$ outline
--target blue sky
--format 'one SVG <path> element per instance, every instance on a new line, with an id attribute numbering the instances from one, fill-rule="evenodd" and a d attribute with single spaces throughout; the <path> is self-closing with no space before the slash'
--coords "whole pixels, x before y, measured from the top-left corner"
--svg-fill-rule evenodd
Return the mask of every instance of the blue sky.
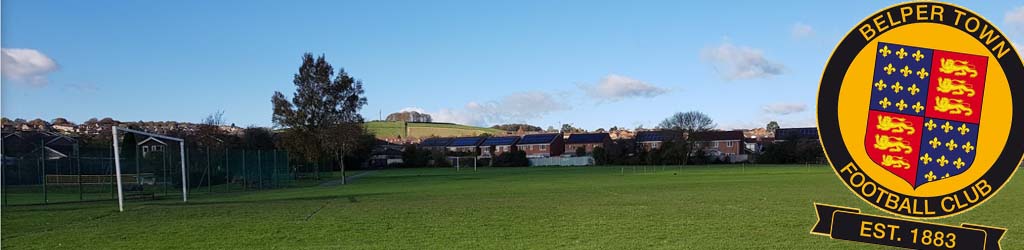
<path id="1" fill-rule="evenodd" d="M 240 125 L 272 126 L 270 97 L 274 91 L 293 92 L 291 81 L 304 52 L 326 55 L 329 62 L 363 81 L 369 102 L 362 113 L 369 120 L 400 110 L 420 110 L 432 114 L 436 120 L 481 125 L 523 122 L 545 127 L 567 122 L 586 129 L 649 126 L 677 111 L 699 110 L 711 115 L 723 129 L 763 127 L 767 121 L 778 120 L 783 127 L 813 126 L 815 98 L 822 67 L 840 37 L 866 16 L 897 1 L 867 3 L 860 1 L 806 1 L 781 4 L 773 1 L 709 1 L 697 4 L 670 1 L 114 1 L 69 1 L 3 0 L 0 20 L 4 65 L 0 114 L 10 118 L 65 117 L 79 123 L 91 117 L 111 117 L 121 120 L 172 120 L 198 122 L 206 115 L 222 109 L 228 122 Z M 1024 36 L 1024 4 L 1012 1 L 977 1 L 960 3 L 994 22 L 1020 44 Z"/>

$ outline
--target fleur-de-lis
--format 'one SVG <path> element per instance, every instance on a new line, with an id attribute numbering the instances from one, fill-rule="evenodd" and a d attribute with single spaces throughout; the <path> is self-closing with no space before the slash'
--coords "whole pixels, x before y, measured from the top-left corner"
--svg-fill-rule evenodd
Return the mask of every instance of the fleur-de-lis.
<path id="1" fill-rule="evenodd" d="M 934 120 L 930 119 L 926 124 L 925 122 L 925 127 L 930 131 L 934 129 L 934 128 L 938 125 L 934 123 Z"/>
<path id="2" fill-rule="evenodd" d="M 896 54 L 898 57 L 898 58 L 902 60 L 902 59 L 908 55 L 908 53 L 903 49 L 905 48 L 900 48 L 900 50 L 896 52 Z"/>
<path id="3" fill-rule="evenodd" d="M 918 50 L 912 55 L 915 59 L 915 61 L 921 61 L 925 56 L 920 52 L 922 51 Z"/>
<path id="4" fill-rule="evenodd" d="M 950 151 L 952 151 L 958 147 L 959 145 L 955 143 L 956 142 L 952 139 L 949 139 L 951 140 L 944 145 L 948 148 L 949 148 Z"/>
<path id="5" fill-rule="evenodd" d="M 933 181 L 937 178 L 934 174 L 933 171 L 929 171 L 924 177 L 929 181 Z"/>
<path id="6" fill-rule="evenodd" d="M 971 146 L 971 142 L 968 141 L 968 142 L 962 145 L 963 150 L 964 148 L 965 153 L 969 153 L 976 148 L 972 145 Z"/>
<path id="7" fill-rule="evenodd" d="M 880 91 L 884 90 L 888 85 L 884 83 L 884 81 L 885 80 L 881 79 L 873 85 Z"/>
<path id="8" fill-rule="evenodd" d="M 914 72 L 908 67 L 910 66 L 905 66 L 904 68 L 900 69 L 900 73 L 905 77 L 909 76 L 909 75 Z"/>
<path id="9" fill-rule="evenodd" d="M 928 153 L 925 154 L 919 158 L 923 163 L 925 165 L 929 164 L 933 159 L 932 159 Z"/>
<path id="10" fill-rule="evenodd" d="M 891 63 L 884 67 L 883 66 L 883 70 L 888 74 L 886 75 L 890 75 L 897 70 L 895 68 Z"/>
<path id="11" fill-rule="evenodd" d="M 885 97 L 879 103 L 882 107 L 884 109 L 893 104 L 887 99 L 889 98 Z"/>
<path id="12" fill-rule="evenodd" d="M 957 130 L 962 134 L 960 135 L 965 135 L 970 132 L 970 129 L 965 125 L 967 124 L 962 124 Z"/>
<path id="13" fill-rule="evenodd" d="M 916 113 L 920 113 L 925 107 L 920 103 L 922 102 L 916 102 L 916 104 L 912 106 Z"/>
<path id="14" fill-rule="evenodd" d="M 920 78 L 921 79 L 925 79 L 930 74 L 923 68 L 922 68 L 916 73 Z"/>
<path id="15" fill-rule="evenodd" d="M 938 159 L 936 161 L 940 167 L 944 167 L 945 165 L 949 163 L 949 160 L 943 155 Z"/>
<path id="16" fill-rule="evenodd" d="M 912 84 L 912 86 L 906 89 L 910 92 L 912 96 L 921 91 L 920 90 L 916 85 L 917 84 Z"/>
<path id="17" fill-rule="evenodd" d="M 897 103 L 895 105 L 898 109 L 898 110 L 902 111 L 907 108 L 908 104 L 902 99 Z"/>
<path id="18" fill-rule="evenodd" d="M 934 137 L 933 139 L 928 142 L 933 148 L 934 149 L 938 147 L 938 146 L 942 144 L 941 140 L 940 142 L 937 137 Z"/>
<path id="19" fill-rule="evenodd" d="M 947 121 L 944 125 L 941 126 L 941 127 L 945 133 L 946 133 L 955 128 L 950 124 L 951 123 Z"/>
<path id="20" fill-rule="evenodd" d="M 957 169 L 963 168 L 962 167 L 967 164 L 959 157 L 953 163 L 954 167 L 955 165 Z"/>
<path id="21" fill-rule="evenodd" d="M 893 52 L 891 50 L 890 51 L 887 45 L 886 45 L 881 49 L 880 48 L 879 53 L 881 53 L 883 57 L 886 57 Z"/>
<path id="22" fill-rule="evenodd" d="M 894 92 L 898 94 L 900 91 L 904 89 L 904 88 L 901 83 L 897 81 L 891 88 L 892 88 Z"/>

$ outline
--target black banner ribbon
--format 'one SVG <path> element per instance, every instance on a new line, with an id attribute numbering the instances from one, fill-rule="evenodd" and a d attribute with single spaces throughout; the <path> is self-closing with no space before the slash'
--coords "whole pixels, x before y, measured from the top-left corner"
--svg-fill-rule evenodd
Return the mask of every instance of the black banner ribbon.
<path id="1" fill-rule="evenodd" d="M 815 203 L 818 221 L 812 229 L 811 233 L 830 237 L 836 239 L 890 246 L 917 249 L 969 249 L 996 250 L 1000 249 L 999 241 L 1007 229 L 967 224 L 959 226 L 953 226 L 862 214 L 857 209 L 841 207 Z"/>

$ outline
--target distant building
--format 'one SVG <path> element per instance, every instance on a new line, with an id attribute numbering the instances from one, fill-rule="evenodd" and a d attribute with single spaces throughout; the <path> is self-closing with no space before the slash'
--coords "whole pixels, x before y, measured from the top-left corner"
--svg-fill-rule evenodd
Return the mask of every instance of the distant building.
<path id="1" fill-rule="evenodd" d="M 744 161 L 747 160 L 747 155 L 744 150 L 745 148 L 743 131 L 710 131 L 693 134 L 694 140 L 705 152 L 711 156 L 717 157 L 722 160 L 727 159 L 732 162 Z"/>
<path id="2" fill-rule="evenodd" d="M 674 142 L 682 139 L 682 133 L 678 131 L 666 130 L 658 130 L 656 131 L 643 131 L 636 133 L 636 141 L 637 149 L 644 151 L 650 151 L 662 148 L 663 145 L 667 142 Z"/>
<path id="3" fill-rule="evenodd" d="M 564 140 L 562 134 L 556 133 L 552 133 L 550 134 L 532 134 L 524 135 L 516 144 L 519 150 L 526 152 L 528 158 L 533 158 L 558 156 L 563 154 L 565 149 L 564 146 Z"/>
<path id="4" fill-rule="evenodd" d="M 479 154 L 479 145 L 483 142 L 484 138 L 482 137 L 461 137 L 452 139 L 450 143 L 446 147 L 449 152 L 466 153 Z"/>
<path id="5" fill-rule="evenodd" d="M 575 134 L 571 134 L 565 143 L 565 151 L 571 154 L 575 153 L 577 149 L 582 148 L 586 154 L 592 153 L 594 148 L 598 147 L 607 148 L 611 141 L 609 134 L 605 133 L 579 133 Z"/>
<path id="6" fill-rule="evenodd" d="M 65 158 L 73 154 L 77 143 L 76 139 L 59 133 L 51 132 L 19 132 L 3 133 L 2 140 L 2 157 L 5 161 L 11 158 L 20 158 L 24 157 L 33 158 L 43 157 L 48 160 L 55 160 Z"/>
<path id="7" fill-rule="evenodd" d="M 497 156 L 510 151 L 516 144 L 519 140 L 521 138 L 517 136 L 502 136 L 500 137 L 491 137 L 487 138 L 479 145 L 479 149 L 482 157 L 492 157 Z"/>
<path id="8" fill-rule="evenodd" d="M 451 138 L 429 138 L 424 140 L 419 144 L 419 148 L 424 150 L 436 152 L 443 152 L 446 150 L 446 146 L 451 142 Z"/>
<path id="9" fill-rule="evenodd" d="M 143 157 L 146 157 L 149 153 L 162 152 L 166 149 L 167 143 L 154 137 L 149 137 L 144 140 L 137 143 L 137 144 L 141 151 Z"/>
<path id="10" fill-rule="evenodd" d="M 804 127 L 802 128 L 780 128 L 775 131 L 775 141 L 798 140 L 819 140 L 817 127 Z"/>

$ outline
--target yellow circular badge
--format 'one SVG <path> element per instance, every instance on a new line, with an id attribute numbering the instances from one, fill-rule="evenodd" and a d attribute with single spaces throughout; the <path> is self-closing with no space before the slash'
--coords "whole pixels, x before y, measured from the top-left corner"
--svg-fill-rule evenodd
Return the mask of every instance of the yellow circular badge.
<path id="1" fill-rule="evenodd" d="M 856 194 L 875 207 L 900 216 L 919 218 L 941 218 L 967 211 L 992 197 L 1009 180 L 1024 154 L 1024 66 L 1018 53 L 1003 33 L 982 17 L 962 7 L 938 2 L 912 2 L 892 6 L 870 16 L 859 24 L 840 42 L 826 66 L 820 86 L 818 100 L 818 125 L 822 143 L 830 162 L 841 180 Z"/>

